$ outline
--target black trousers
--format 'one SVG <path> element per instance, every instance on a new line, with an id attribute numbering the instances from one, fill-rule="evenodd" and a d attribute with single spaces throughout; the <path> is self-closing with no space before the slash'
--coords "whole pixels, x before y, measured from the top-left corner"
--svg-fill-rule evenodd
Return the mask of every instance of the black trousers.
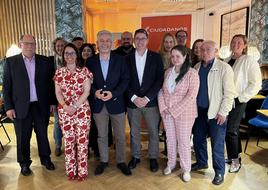
<path id="1" fill-rule="evenodd" d="M 30 142 L 32 134 L 32 133 L 33 128 L 36 134 L 36 138 L 38 147 L 38 151 L 40 159 L 41 162 L 50 161 L 50 156 L 51 152 L 49 144 L 47 131 L 49 119 L 49 115 L 42 115 L 41 111 L 40 110 L 38 102 L 34 102 L 30 104 L 29 110 L 27 115 L 26 118 L 22 119 L 15 119 L 14 122 L 16 136 L 17 144 L 17 159 L 18 163 L 22 166 L 30 166 L 31 162 L 32 162 L 30 156 Z"/>
<path id="2" fill-rule="evenodd" d="M 242 152 L 242 149 L 240 135 L 239 129 L 240 123 L 246 108 L 247 103 L 237 103 L 235 107 L 230 112 L 228 118 L 226 136 L 225 140 L 226 142 L 226 147 L 228 159 L 234 159 L 238 158 L 238 154 Z"/>

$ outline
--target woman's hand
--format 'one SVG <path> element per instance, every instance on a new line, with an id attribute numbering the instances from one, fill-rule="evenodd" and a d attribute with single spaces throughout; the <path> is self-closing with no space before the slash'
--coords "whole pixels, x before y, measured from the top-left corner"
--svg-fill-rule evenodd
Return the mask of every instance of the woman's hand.
<path id="1" fill-rule="evenodd" d="M 64 105 L 63 107 L 64 111 L 66 111 L 69 115 L 73 115 L 76 111 L 76 110 L 77 109 L 72 106 Z"/>

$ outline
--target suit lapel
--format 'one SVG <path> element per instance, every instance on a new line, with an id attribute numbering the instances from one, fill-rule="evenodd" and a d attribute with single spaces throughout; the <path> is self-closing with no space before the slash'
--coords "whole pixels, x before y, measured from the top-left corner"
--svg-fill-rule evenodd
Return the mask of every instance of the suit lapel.
<path id="1" fill-rule="evenodd" d="M 22 54 L 20 54 L 18 61 L 18 68 L 19 72 L 23 72 L 22 73 L 28 80 L 29 82 L 29 78 L 28 74 L 24 61 Z"/>
<path id="2" fill-rule="evenodd" d="M 110 56 L 108 70 L 107 74 L 106 81 L 109 81 L 110 78 L 112 73 L 112 70 L 114 62 L 114 57 L 111 53 Z"/>
<path id="3" fill-rule="evenodd" d="M 38 81 L 38 78 L 40 70 L 40 65 L 41 67 L 39 58 L 36 54 L 35 56 L 35 82 Z"/>
<path id="4" fill-rule="evenodd" d="M 134 75 L 135 73 L 135 78 L 138 84 L 139 84 L 139 80 L 138 75 L 136 64 L 135 53 L 131 56 L 131 66 L 133 67 Z"/>
<path id="5" fill-rule="evenodd" d="M 96 67 L 96 71 L 97 75 L 96 73 L 97 76 L 101 76 L 102 81 L 104 82 L 104 79 L 101 67 L 101 64 L 99 54 L 97 56 L 96 64 L 97 62 Z"/>
<path id="6" fill-rule="evenodd" d="M 150 67 L 152 55 L 151 54 L 149 51 L 148 49 L 147 53 L 145 65 L 143 74 L 142 79 L 141 87 L 143 85 L 143 81 L 146 81 L 146 77 L 148 73 L 149 75 L 150 71 Z"/>

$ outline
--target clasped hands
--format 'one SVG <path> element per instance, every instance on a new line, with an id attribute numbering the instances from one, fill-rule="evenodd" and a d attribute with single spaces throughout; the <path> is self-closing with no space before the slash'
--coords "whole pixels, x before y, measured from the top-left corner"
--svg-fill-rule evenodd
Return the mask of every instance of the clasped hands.
<path id="1" fill-rule="evenodd" d="M 101 89 L 100 89 L 96 91 L 95 94 L 96 98 L 101 99 L 103 101 L 107 101 L 111 99 L 113 97 L 111 91 L 104 91 Z"/>
<path id="2" fill-rule="evenodd" d="M 136 97 L 133 102 L 138 108 L 141 108 L 146 106 L 149 101 L 144 97 Z"/>

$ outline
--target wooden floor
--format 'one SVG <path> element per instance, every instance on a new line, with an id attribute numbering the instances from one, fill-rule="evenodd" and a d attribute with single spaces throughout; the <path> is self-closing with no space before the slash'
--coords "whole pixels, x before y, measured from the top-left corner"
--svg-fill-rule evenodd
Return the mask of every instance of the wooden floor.
<path id="1" fill-rule="evenodd" d="M 12 124 L 5 124 L 7 130 L 12 139 L 11 143 L 7 144 L 7 139 L 1 127 L 0 130 L 0 138 L 5 147 L 4 151 L 0 150 L 0 190 L 70 190 L 102 190 L 106 189 L 113 190 L 173 190 L 208 190 L 212 189 L 233 190 L 268 190 L 268 143 L 267 139 L 262 139 L 260 143 L 261 148 L 256 146 L 256 138 L 249 143 L 248 151 L 248 155 L 242 154 L 243 165 L 239 173 L 233 174 L 226 172 L 224 185 L 216 186 L 211 184 L 214 174 L 211 164 L 211 155 L 209 162 L 209 169 L 199 172 L 192 172 L 192 180 L 187 183 L 182 182 L 178 175 L 179 171 L 178 167 L 170 176 L 163 176 L 162 171 L 166 164 L 166 158 L 161 155 L 159 161 L 160 170 L 156 173 L 150 172 L 148 168 L 147 150 L 147 144 L 145 138 L 142 143 L 142 161 L 133 172 L 133 176 L 125 177 L 116 167 L 114 151 L 112 148 L 110 152 L 110 163 L 104 174 L 96 177 L 93 173 L 97 163 L 91 153 L 89 161 L 89 176 L 87 180 L 83 182 L 73 181 L 68 181 L 65 174 L 64 161 L 64 156 L 58 157 L 54 156 L 53 126 L 49 126 L 49 135 L 52 152 L 52 160 L 56 166 L 56 171 L 49 171 L 40 165 L 34 132 L 33 134 L 31 152 L 33 162 L 31 168 L 34 174 L 27 177 L 20 175 L 20 168 L 16 161 L 16 149 L 15 136 Z M 127 148 L 127 161 L 130 157 L 129 142 Z M 161 150 L 163 150 L 163 143 L 160 143 Z M 127 139 L 129 139 L 128 131 L 127 133 Z M 229 169 L 226 164 L 226 171 Z"/>

